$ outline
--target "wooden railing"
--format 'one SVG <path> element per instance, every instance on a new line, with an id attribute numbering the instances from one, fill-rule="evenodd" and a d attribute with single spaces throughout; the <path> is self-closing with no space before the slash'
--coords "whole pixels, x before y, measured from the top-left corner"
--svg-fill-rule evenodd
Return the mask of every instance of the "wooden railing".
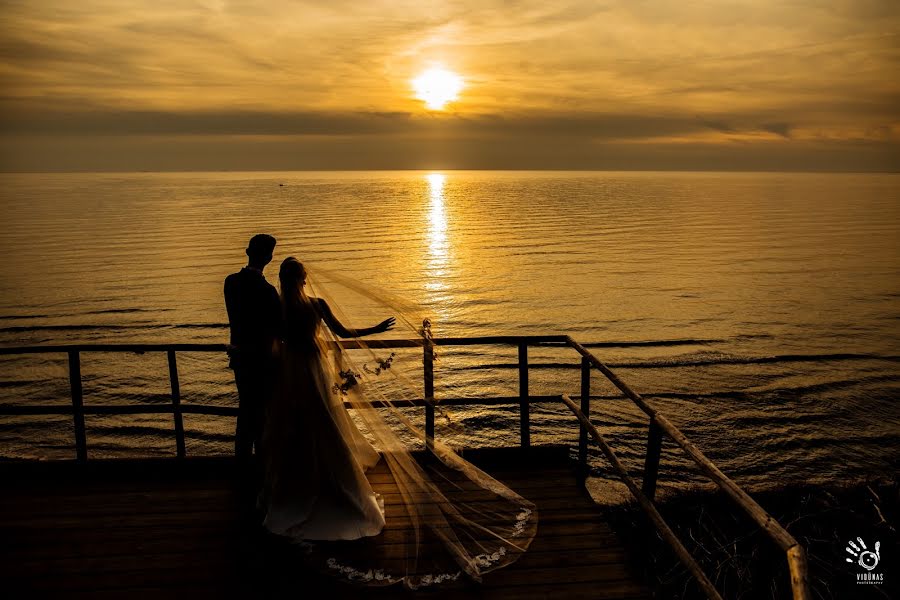
<path id="1" fill-rule="evenodd" d="M 182 405 L 180 391 L 176 352 L 204 352 L 225 353 L 225 344 L 82 344 L 58 346 L 36 346 L 12 348 L 0 348 L 0 355 L 48 353 L 66 353 L 68 357 L 68 366 L 71 395 L 71 407 L 38 405 L 24 406 L 0 406 L 0 415 L 73 415 L 74 425 L 76 460 L 83 463 L 88 459 L 85 420 L 85 415 L 136 414 L 150 414 L 171 413 L 173 417 L 176 442 L 176 458 L 185 458 L 186 450 L 183 413 L 195 414 L 237 416 L 237 407 L 190 405 Z M 81 367 L 81 354 L 97 352 L 126 352 L 142 354 L 149 352 L 163 352 L 167 354 L 172 404 L 168 405 L 110 405 L 84 406 Z"/>
<path id="2" fill-rule="evenodd" d="M 582 345 L 568 336 L 551 336 L 495 336 L 401 340 L 374 340 L 365 342 L 368 348 L 423 348 L 423 398 L 409 401 L 411 405 L 425 407 L 426 444 L 432 444 L 435 436 L 435 405 L 519 405 L 520 446 L 530 446 L 530 404 L 538 402 L 561 402 L 573 412 L 580 424 L 578 455 L 579 473 L 583 479 L 588 474 L 588 437 L 592 438 L 665 540 L 688 569 L 709 598 L 722 598 L 700 567 L 661 516 L 654 502 L 663 440 L 667 436 L 678 445 L 725 494 L 750 516 L 753 521 L 785 552 L 790 572 L 794 600 L 809 600 L 805 551 L 794 538 L 734 482 L 718 469 L 680 430 L 622 381 L 614 372 Z M 183 415 L 237 416 L 237 407 L 182 404 L 176 352 L 225 353 L 224 344 L 82 344 L 9 348 L 0 348 L 0 355 L 44 353 L 66 353 L 68 358 L 72 406 L 0 406 L 0 415 L 73 415 L 77 462 L 85 462 L 88 458 L 84 416 L 90 414 L 172 414 L 176 441 L 176 458 L 183 459 L 186 455 Z M 84 406 L 81 372 L 81 354 L 96 352 L 167 353 L 172 404 L 166 405 L 118 405 Z M 512 345 L 518 348 L 519 395 L 514 397 L 470 398 L 444 398 L 437 402 L 434 395 L 434 346 L 468 346 L 473 345 Z M 590 375 L 595 368 L 649 417 L 647 445 L 642 485 L 638 486 L 628 473 L 613 450 L 590 420 Z M 568 396 L 532 396 L 529 392 L 529 372 L 528 351 L 528 347 L 569 347 L 580 354 L 580 407 Z M 340 342 L 344 349 L 357 349 L 363 346 L 353 339 Z"/>
<path id="3" fill-rule="evenodd" d="M 745 511 L 768 536 L 785 552 L 791 577 L 792 594 L 795 600 L 808 600 L 808 571 L 805 550 L 784 528 L 694 445 L 681 431 L 620 379 L 613 371 L 575 340 L 568 338 L 568 345 L 582 355 L 582 405 L 580 409 L 564 394 L 562 400 L 581 422 L 581 449 L 587 431 L 593 437 L 616 472 L 651 519 L 664 539 L 697 580 L 699 585 L 710 598 L 721 598 L 716 589 L 665 522 L 653 503 L 657 481 L 663 436 L 669 436 L 732 501 Z M 589 367 L 595 367 L 627 397 L 650 417 L 643 484 L 640 489 L 627 472 L 612 449 L 589 419 L 589 400 Z"/>

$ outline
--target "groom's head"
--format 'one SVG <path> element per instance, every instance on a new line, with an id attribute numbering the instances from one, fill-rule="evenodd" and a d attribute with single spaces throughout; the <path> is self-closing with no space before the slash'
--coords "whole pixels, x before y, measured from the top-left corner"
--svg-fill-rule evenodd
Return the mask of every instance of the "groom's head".
<path id="1" fill-rule="evenodd" d="M 270 235 L 264 234 L 257 234 L 251 238 L 246 251 L 251 266 L 261 269 L 267 265 L 272 259 L 276 242 L 275 238 Z"/>

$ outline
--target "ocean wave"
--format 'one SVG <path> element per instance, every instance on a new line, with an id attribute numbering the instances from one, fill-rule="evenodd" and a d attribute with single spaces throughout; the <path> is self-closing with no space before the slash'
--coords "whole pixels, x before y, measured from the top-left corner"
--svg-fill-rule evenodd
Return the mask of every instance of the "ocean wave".
<path id="1" fill-rule="evenodd" d="M 768 439 L 761 437 L 757 442 L 768 449 L 776 449 L 780 451 L 798 450 L 807 453 L 822 449 L 831 448 L 852 441 L 855 447 L 870 446 L 885 448 L 897 448 L 900 443 L 900 435 L 890 434 L 862 435 L 858 433 L 853 436 L 844 438 L 836 438 L 832 435 L 824 432 L 819 434 L 789 438 L 779 437 Z"/>
<path id="2" fill-rule="evenodd" d="M 18 333 L 64 331 L 96 331 L 144 330 L 191 329 L 227 329 L 228 325 L 224 323 L 191 323 L 171 324 L 149 323 L 132 323 L 130 324 L 91 324 L 75 325 L 71 324 L 61 325 L 44 325 L 0 327 L 0 333 Z"/>
<path id="3" fill-rule="evenodd" d="M 698 393 L 666 392 L 651 392 L 640 394 L 646 398 L 677 399 L 722 398 L 744 399 L 749 400 L 763 396 L 770 396 L 778 394 L 791 394 L 797 396 L 873 384 L 895 382 L 900 382 L 900 375 L 881 375 L 854 379 L 848 379 L 797 386 L 788 386 L 756 390 L 721 390 Z M 604 396 L 596 398 L 609 399 L 621 398 L 621 396 Z"/>
<path id="4" fill-rule="evenodd" d="M 109 442 L 109 437 L 116 439 L 121 438 L 124 442 L 135 437 L 152 437 L 162 440 L 171 439 L 174 444 L 175 434 L 170 420 L 166 424 L 160 423 L 159 427 L 148 425 L 105 425 L 97 423 L 91 424 L 88 428 L 87 433 L 89 437 L 88 442 L 90 446 L 90 436 L 103 436 Z M 214 433 L 197 430 L 185 430 L 186 439 L 192 439 L 215 442 L 228 443 L 233 443 L 234 438 L 233 433 Z"/>
<path id="5" fill-rule="evenodd" d="M 141 308 L 112 308 L 108 309 L 103 309 L 86 311 L 82 314 L 94 315 L 113 314 L 149 313 L 164 312 L 174 310 L 170 308 L 149 309 Z"/>
<path id="6" fill-rule="evenodd" d="M 714 356 L 679 357 L 670 359 L 624 362 L 604 362 L 609 368 L 628 369 L 651 369 L 727 365 L 740 365 L 801 362 L 861 361 L 862 360 L 900 362 L 900 356 L 863 353 L 835 353 L 831 354 L 798 354 L 749 357 L 735 356 Z M 545 363 L 529 363 L 529 369 L 581 369 L 581 363 L 543 362 Z M 518 363 L 493 363 L 458 367 L 457 370 L 519 369 Z"/>
<path id="7" fill-rule="evenodd" d="M 634 362 L 608 363 L 610 368 L 656 368 L 740 364 L 763 364 L 793 362 L 819 362 L 842 361 L 873 360 L 895 362 L 900 362 L 900 356 L 869 353 L 830 353 L 828 354 L 795 354 L 760 356 L 713 356 L 679 357 L 669 360 L 662 360 Z"/>
<path id="8" fill-rule="evenodd" d="M 583 343 L 581 345 L 587 348 L 649 347 L 662 347 L 688 345 L 707 345 L 719 343 L 724 343 L 728 340 L 720 339 L 705 339 L 701 338 L 693 339 L 646 340 L 622 341 L 593 342 Z"/>

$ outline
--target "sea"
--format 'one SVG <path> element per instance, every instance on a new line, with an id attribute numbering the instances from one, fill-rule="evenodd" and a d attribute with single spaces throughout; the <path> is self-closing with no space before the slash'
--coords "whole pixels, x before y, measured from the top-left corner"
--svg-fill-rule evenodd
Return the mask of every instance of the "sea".
<path id="1" fill-rule="evenodd" d="M 324 286 L 331 272 L 404 302 L 403 317 L 432 319 L 434 337 L 566 334 L 586 344 L 630 386 L 678 427 L 729 476 L 752 491 L 799 483 L 836 484 L 896 476 L 900 457 L 900 174 L 494 171 L 252 172 L 0 174 L 0 347 L 65 344 L 222 343 L 229 341 L 222 280 L 246 264 L 244 249 L 252 234 L 269 233 L 279 240 L 266 277 L 277 286 L 278 263 L 295 255 Z M 164 404 L 171 402 L 165 353 L 86 353 L 81 357 L 85 405 Z M 510 346 L 439 346 L 435 364 L 436 399 L 518 396 L 517 348 Z M 175 455 L 172 415 L 87 415 L 87 443 L 90 458 Z M 0 355 L 0 406 L 67 406 L 71 401 L 65 353 Z M 596 371 L 592 377 L 591 418 L 634 477 L 642 476 L 648 424 L 646 415 Z M 0 416 L 0 456 L 4 459 L 63 459 L 75 456 L 71 415 Z M 512 446 L 519 443 L 519 405 L 489 406 L 447 406 L 438 417 L 437 436 L 459 447 Z M 236 406 L 236 392 L 225 354 L 180 352 L 178 359 L 182 403 Z M 530 348 L 529 392 L 534 395 L 580 394 L 580 358 L 570 347 Z M 233 417 L 187 414 L 187 455 L 225 455 L 233 450 Z M 565 406 L 552 399 L 531 406 L 531 444 L 578 444 L 578 423 Z M 328 296 L 352 326 L 372 325 L 394 309 L 332 284 Z M 664 442 L 659 486 L 671 490 L 702 485 L 706 479 L 671 441 Z M 422 367 L 422 351 L 397 351 L 394 366 L 418 383 Z M 598 447 L 591 445 L 590 462 L 597 483 L 615 479 Z M 417 332 L 402 325 L 381 338 L 412 338 Z"/>

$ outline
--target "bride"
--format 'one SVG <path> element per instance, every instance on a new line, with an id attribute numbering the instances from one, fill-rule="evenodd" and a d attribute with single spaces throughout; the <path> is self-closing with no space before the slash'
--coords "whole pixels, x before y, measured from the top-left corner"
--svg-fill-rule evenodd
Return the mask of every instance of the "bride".
<path id="1" fill-rule="evenodd" d="M 535 505 L 460 457 L 452 448 L 427 436 L 410 415 L 421 414 L 422 400 L 418 398 L 418 383 L 404 377 L 403 356 L 380 358 L 360 339 L 357 346 L 372 359 L 359 367 L 337 341 L 338 336 L 359 338 L 394 328 L 394 316 L 373 327 L 356 329 L 339 320 L 303 264 L 293 257 L 284 260 L 279 273 L 285 330 L 276 391 L 267 410 L 263 439 L 264 484 L 261 501 L 266 512 L 264 527 L 299 544 L 306 552 L 306 561 L 323 572 L 362 585 L 402 584 L 411 589 L 456 581 L 463 575 L 478 582 L 483 574 L 511 563 L 526 551 L 538 529 Z M 385 298 L 350 279 L 328 273 L 327 279 L 393 309 L 399 300 Z M 375 467 L 378 486 L 390 502 L 376 492 L 365 473 Z M 426 321 L 424 329 L 416 332 L 431 349 L 430 323 Z M 403 324 L 416 331 L 401 309 Z M 361 424 L 369 438 L 362 434 L 354 421 Z M 353 420 L 344 405 L 353 409 Z"/>
<path id="2" fill-rule="evenodd" d="M 373 490 L 363 472 L 378 463 L 379 455 L 351 421 L 342 403 L 333 399 L 334 393 L 323 360 L 324 352 L 318 330 L 323 319 L 333 333 L 342 337 L 360 337 L 392 329 L 395 320 L 392 316 L 370 329 L 348 330 L 335 317 L 325 300 L 306 296 L 306 269 L 296 258 L 289 257 L 281 264 L 279 276 L 284 317 L 284 343 L 274 401 L 270 406 L 264 431 L 265 463 L 265 494 L 268 504 L 264 526 L 274 533 L 307 540 L 350 540 L 379 534 L 384 525 L 384 502 Z"/>

